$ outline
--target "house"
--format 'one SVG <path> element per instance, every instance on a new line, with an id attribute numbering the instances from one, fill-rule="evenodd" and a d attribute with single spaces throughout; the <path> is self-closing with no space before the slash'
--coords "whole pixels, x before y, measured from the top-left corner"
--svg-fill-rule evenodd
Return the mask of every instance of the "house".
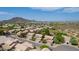
<path id="1" fill-rule="evenodd" d="M 31 40 L 33 35 L 35 34 L 33 33 L 28 33 L 26 36 L 28 37 L 25 39 Z"/>
<path id="2" fill-rule="evenodd" d="M 35 43 L 39 43 L 41 40 L 41 38 L 36 38 Z"/>
<path id="3" fill-rule="evenodd" d="M 6 50 L 4 51 L 12 49 L 16 44 L 15 41 L 11 40 L 6 40 L 4 43 L 4 45 L 2 45 L 3 50 Z"/>
<path id="4" fill-rule="evenodd" d="M 35 31 L 32 29 L 28 30 L 32 33 Z"/>
<path id="5" fill-rule="evenodd" d="M 21 43 L 24 44 L 22 45 L 29 47 L 29 48 L 33 48 L 33 44 L 28 42 Z"/>
<path id="6" fill-rule="evenodd" d="M 25 50 L 29 47 L 22 45 L 24 44 L 17 44 L 15 47 L 15 51 L 27 51 Z"/>
<path id="7" fill-rule="evenodd" d="M 44 40 L 45 40 L 47 41 L 47 45 L 50 46 L 52 45 L 53 41 L 53 36 L 51 36 L 45 35 Z"/>
<path id="8" fill-rule="evenodd" d="M 20 36 L 22 32 L 20 31 L 15 35 Z"/>
<path id="9" fill-rule="evenodd" d="M 35 34 L 34 38 L 36 39 L 35 42 L 38 43 L 40 42 L 43 35 L 41 34 Z"/>
<path id="10" fill-rule="evenodd" d="M 0 44 L 4 43 L 7 39 L 6 36 L 0 36 Z"/>
<path id="11" fill-rule="evenodd" d="M 35 34 L 35 38 L 42 38 L 43 35 L 41 34 Z"/>
<path id="12" fill-rule="evenodd" d="M 48 40 L 53 40 L 53 37 L 55 36 L 51 36 L 45 35 L 44 39 L 48 39 L 46 40 L 50 39 Z"/>
<path id="13" fill-rule="evenodd" d="M 33 45 L 32 44 L 28 42 L 25 42 L 21 44 L 17 44 L 15 47 L 15 51 L 25 51 L 29 50 L 33 48 Z"/>
<path id="14" fill-rule="evenodd" d="M 14 29 L 10 30 L 7 32 L 12 33 L 16 30 Z"/>
<path id="15" fill-rule="evenodd" d="M 28 30 L 25 30 L 21 33 L 28 33 Z"/>
<path id="16" fill-rule="evenodd" d="M 33 33 L 28 33 L 27 36 L 33 36 L 35 34 Z"/>

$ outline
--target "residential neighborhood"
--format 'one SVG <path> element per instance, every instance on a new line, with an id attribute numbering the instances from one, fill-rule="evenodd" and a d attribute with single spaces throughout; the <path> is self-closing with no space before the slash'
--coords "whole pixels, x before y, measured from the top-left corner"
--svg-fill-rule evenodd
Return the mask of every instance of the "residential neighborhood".
<path id="1" fill-rule="evenodd" d="M 63 23 L 64 24 L 60 23 L 50 23 L 50 22 L 43 24 L 45 23 L 41 23 L 41 26 L 40 24 L 39 26 L 40 23 L 34 24 L 36 23 L 31 23 L 31 22 L 26 26 L 25 24 L 27 23 L 22 24 L 18 23 L 10 24 L 12 23 L 7 24 L 9 23 L 1 24 L 0 27 L 0 51 L 79 51 L 79 34 L 78 29 L 74 29 L 74 27 L 72 30 L 71 24 Z M 70 27 L 67 27 L 63 28 L 63 26 L 67 26 L 69 24 Z M 76 24 L 78 23 L 74 23 L 72 24 Z M 77 25 L 72 25 L 75 26 Z M 18 19 L 17 17 L 16 19 Z"/>
<path id="2" fill-rule="evenodd" d="M 0 7 L 0 51 L 79 51 L 79 8 L 77 7 Z"/>

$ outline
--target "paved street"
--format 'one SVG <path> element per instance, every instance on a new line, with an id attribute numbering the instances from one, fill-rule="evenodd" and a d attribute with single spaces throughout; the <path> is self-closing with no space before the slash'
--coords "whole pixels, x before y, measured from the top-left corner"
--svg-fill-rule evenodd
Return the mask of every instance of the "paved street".
<path id="1" fill-rule="evenodd" d="M 53 51 L 79 51 L 79 49 L 69 46 L 65 45 L 60 45 L 62 46 L 59 46 L 55 48 L 53 48 Z"/>
<path id="2" fill-rule="evenodd" d="M 68 45 L 62 44 L 64 45 L 61 45 L 57 47 L 53 48 L 51 47 L 49 48 L 53 50 L 51 51 L 79 51 L 79 49 Z M 12 39 L 18 39 L 25 42 L 25 41 L 28 42 L 32 43 L 34 46 L 39 46 L 44 44 L 40 43 L 36 43 L 32 41 L 24 39 L 25 38 L 20 38 L 16 36 L 9 36 L 8 38 L 10 39 L 14 38 Z M 3 41 L 7 40 L 7 38 L 7 36 L 5 40 L 5 37 L 3 35 L 0 39 L 1 39 L 0 42 L 4 42 Z"/>

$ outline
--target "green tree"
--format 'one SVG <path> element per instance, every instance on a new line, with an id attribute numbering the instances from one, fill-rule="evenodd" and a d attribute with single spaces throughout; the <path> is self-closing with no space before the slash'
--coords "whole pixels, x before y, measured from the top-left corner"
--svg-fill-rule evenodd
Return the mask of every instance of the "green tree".
<path id="1" fill-rule="evenodd" d="M 15 25 L 11 25 L 13 26 L 8 26 L 7 29 L 14 29 Z"/>
<path id="2" fill-rule="evenodd" d="M 46 35 L 50 35 L 49 29 L 48 28 L 44 28 L 41 30 L 41 34 Z"/>
<path id="3" fill-rule="evenodd" d="M 70 42 L 72 45 L 78 45 L 78 42 L 76 38 L 75 37 L 71 37 Z"/>
<path id="4" fill-rule="evenodd" d="M 59 40 L 55 37 L 54 39 L 54 43 L 59 44 L 60 44 Z"/>
<path id="5" fill-rule="evenodd" d="M 58 44 L 63 43 L 64 43 L 64 38 L 61 33 L 57 33 L 54 38 L 54 43 Z"/>
<path id="6" fill-rule="evenodd" d="M 45 45 L 41 45 L 40 47 L 41 49 L 45 48 L 49 48 L 49 46 Z"/>

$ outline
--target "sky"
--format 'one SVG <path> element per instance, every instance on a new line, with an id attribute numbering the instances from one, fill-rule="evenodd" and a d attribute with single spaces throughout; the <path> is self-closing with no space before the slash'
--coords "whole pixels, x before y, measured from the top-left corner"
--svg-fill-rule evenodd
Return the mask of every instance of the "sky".
<path id="1" fill-rule="evenodd" d="M 10 18 L 17 17 L 21 17 L 32 20 L 43 21 L 79 21 L 79 7 L 0 7 L 0 21 L 5 20 L 12 19 Z"/>

